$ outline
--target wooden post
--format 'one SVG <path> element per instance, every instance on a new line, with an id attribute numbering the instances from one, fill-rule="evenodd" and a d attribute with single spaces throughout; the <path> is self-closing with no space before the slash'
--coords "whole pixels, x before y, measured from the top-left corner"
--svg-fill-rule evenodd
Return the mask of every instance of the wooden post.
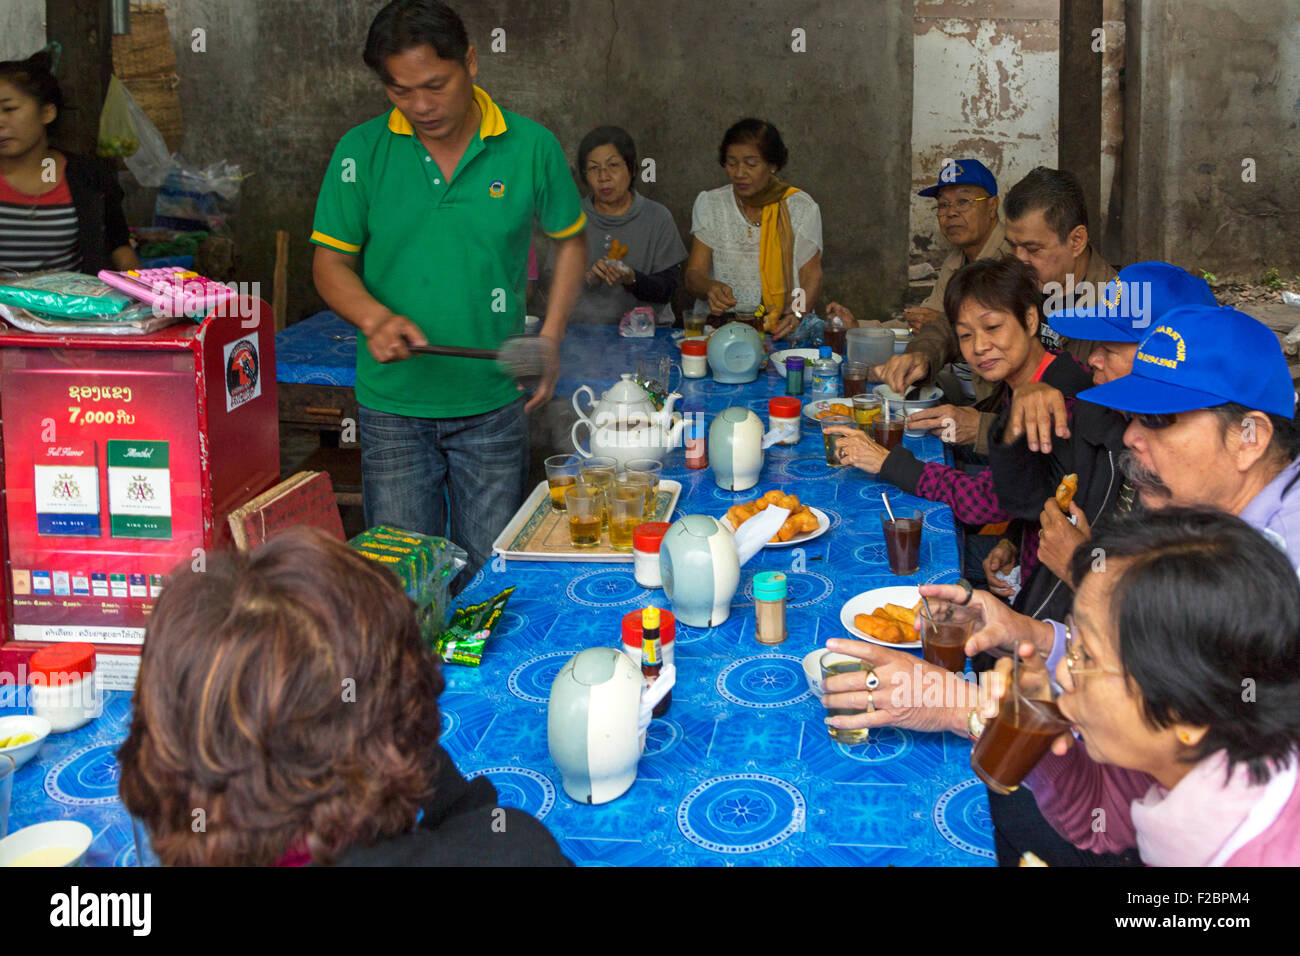
<path id="1" fill-rule="evenodd" d="M 286 324 L 289 241 L 289 233 L 284 230 L 277 230 L 275 236 L 275 254 L 272 297 L 272 301 L 275 329 L 277 333 L 285 328 Z"/>
<path id="2" fill-rule="evenodd" d="M 1075 174 L 1081 183 L 1087 202 L 1090 230 L 1090 240 L 1095 248 L 1100 248 L 1105 211 L 1100 209 L 1102 52 L 1094 52 L 1094 31 L 1103 28 L 1103 0 L 1060 0 L 1059 103 L 1059 137 L 1058 166 Z"/>
<path id="3" fill-rule="evenodd" d="M 106 0 L 46 0 L 46 29 L 48 41 L 59 41 L 63 49 L 57 75 L 66 102 L 55 140 L 70 151 L 93 154 L 97 145 L 99 117 L 112 73 L 112 52 L 110 18 L 110 3 Z"/>

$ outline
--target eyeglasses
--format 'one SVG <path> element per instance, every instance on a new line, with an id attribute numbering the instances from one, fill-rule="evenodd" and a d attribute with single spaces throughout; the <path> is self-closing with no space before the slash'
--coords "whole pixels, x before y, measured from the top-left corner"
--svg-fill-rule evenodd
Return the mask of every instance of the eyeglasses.
<path id="1" fill-rule="evenodd" d="M 584 174 L 589 177 L 598 175 L 602 171 L 611 176 L 615 175 L 620 169 L 626 168 L 626 163 L 621 160 L 614 160 L 602 166 L 594 163 L 585 166 Z"/>
<path id="2" fill-rule="evenodd" d="M 1144 428 L 1151 430 L 1158 430 L 1170 427 L 1177 422 L 1178 413 L 1158 414 L 1137 413 L 1128 415 L 1131 420 L 1135 420 Z"/>
<path id="3" fill-rule="evenodd" d="M 938 215 L 943 215 L 950 211 L 955 209 L 958 213 L 965 214 L 970 210 L 975 203 L 986 201 L 991 197 L 986 196 L 976 199 L 964 198 L 949 202 L 950 201 L 939 202 L 935 204 L 934 208 Z"/>
<path id="4" fill-rule="evenodd" d="M 1121 671 L 1106 669 L 1095 665 L 1081 644 L 1076 639 L 1077 625 L 1072 615 L 1067 615 L 1065 623 L 1066 631 L 1066 652 L 1065 657 L 1068 669 L 1072 679 L 1077 679 L 1088 676 L 1120 675 Z"/>

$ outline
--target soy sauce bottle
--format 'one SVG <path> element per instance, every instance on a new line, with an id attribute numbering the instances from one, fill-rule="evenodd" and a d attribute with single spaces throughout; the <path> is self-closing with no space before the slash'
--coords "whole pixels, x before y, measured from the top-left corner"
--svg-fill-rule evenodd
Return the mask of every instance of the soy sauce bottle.
<path id="1" fill-rule="evenodd" d="M 642 610 L 642 657 L 641 670 L 650 685 L 657 680 L 662 670 L 662 648 L 660 638 L 660 610 L 654 607 L 648 607 Z M 671 701 L 671 690 L 652 710 L 652 717 L 660 717 L 668 711 Z"/>

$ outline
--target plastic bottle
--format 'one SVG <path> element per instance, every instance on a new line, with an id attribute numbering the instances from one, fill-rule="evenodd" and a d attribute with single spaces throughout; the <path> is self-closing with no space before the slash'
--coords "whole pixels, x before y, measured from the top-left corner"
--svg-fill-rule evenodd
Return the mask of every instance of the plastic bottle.
<path id="1" fill-rule="evenodd" d="M 810 395 L 813 400 L 842 396 L 842 388 L 838 363 L 832 357 L 832 349 L 828 346 L 820 346 L 820 356 L 814 363 L 812 369 L 812 380 Z"/>

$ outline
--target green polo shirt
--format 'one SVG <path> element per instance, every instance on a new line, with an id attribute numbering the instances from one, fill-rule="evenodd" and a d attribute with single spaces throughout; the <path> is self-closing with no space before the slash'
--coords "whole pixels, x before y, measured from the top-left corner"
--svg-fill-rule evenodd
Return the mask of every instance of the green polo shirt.
<path id="1" fill-rule="evenodd" d="M 449 182 L 398 109 L 347 131 L 335 150 L 319 194 L 311 242 L 361 258 L 360 274 L 369 293 L 394 313 L 411 318 L 435 344 L 495 348 L 509 335 L 523 333 L 528 252 L 535 220 L 548 235 L 559 240 L 580 233 L 586 222 L 576 187 L 556 137 L 540 124 L 500 108 L 477 86 L 473 92 L 483 120 Z M 513 380 L 489 361 L 418 355 L 405 361 L 383 364 L 373 360 L 363 336 L 358 336 L 356 394 L 360 404 L 385 412 L 416 417 L 445 418 L 481 414 L 504 406 L 520 397 Z"/>

